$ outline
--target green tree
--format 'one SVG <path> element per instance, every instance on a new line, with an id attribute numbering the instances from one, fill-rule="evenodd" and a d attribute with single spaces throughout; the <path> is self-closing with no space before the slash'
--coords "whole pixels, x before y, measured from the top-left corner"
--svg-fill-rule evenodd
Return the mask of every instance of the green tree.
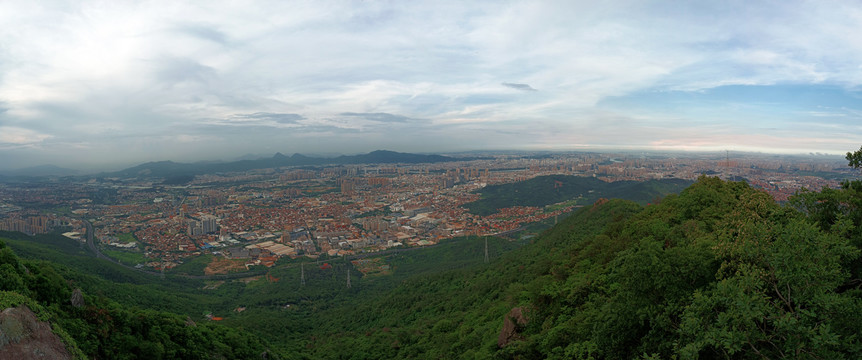
<path id="1" fill-rule="evenodd" d="M 854 152 L 847 152 L 845 158 L 849 161 L 848 165 L 854 168 L 858 168 L 862 167 L 862 147 L 860 147 L 860 149 Z"/>
<path id="2" fill-rule="evenodd" d="M 859 250 L 849 244 L 846 238 L 824 231 L 793 210 L 778 207 L 761 195 L 756 194 L 743 199 L 739 207 L 728 215 L 718 234 L 717 255 L 722 261 L 716 280 L 708 289 L 695 291 L 690 305 L 686 307 L 682 318 L 680 351 L 684 358 L 720 356 L 730 358 L 858 358 L 862 349 L 857 333 L 862 330 L 858 322 L 858 312 L 861 305 L 858 292 L 841 291 L 840 287 L 849 277 L 843 265 L 859 256 Z"/>

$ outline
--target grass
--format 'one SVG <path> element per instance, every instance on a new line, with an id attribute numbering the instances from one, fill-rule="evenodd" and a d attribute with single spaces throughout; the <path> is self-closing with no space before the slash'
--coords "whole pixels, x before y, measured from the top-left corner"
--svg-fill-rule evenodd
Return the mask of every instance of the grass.
<path id="1" fill-rule="evenodd" d="M 204 275 L 204 270 L 209 264 L 213 259 L 213 255 L 209 254 L 205 254 L 197 257 L 187 259 L 184 263 L 177 266 L 172 269 L 171 268 L 171 272 L 177 274 L 200 275 Z"/>
<path id="2" fill-rule="evenodd" d="M 119 242 L 124 243 L 136 242 L 137 240 L 133 234 L 131 233 L 125 233 L 117 235 Z"/>
<path id="3" fill-rule="evenodd" d="M 579 202 L 581 202 L 583 198 L 576 198 L 578 199 L 574 199 L 555 204 L 549 205 L 545 207 L 544 212 L 552 212 L 566 208 L 566 207 L 579 205 Z"/>
<path id="4" fill-rule="evenodd" d="M 104 249 L 102 253 L 110 257 L 119 261 L 124 264 L 131 265 L 147 262 L 149 260 L 142 253 L 131 251 Z"/>

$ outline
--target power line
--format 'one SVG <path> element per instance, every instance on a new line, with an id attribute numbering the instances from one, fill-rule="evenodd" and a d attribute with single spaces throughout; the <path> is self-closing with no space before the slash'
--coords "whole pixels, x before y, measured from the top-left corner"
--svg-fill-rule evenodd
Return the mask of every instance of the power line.
<path id="1" fill-rule="evenodd" d="M 484 261 L 485 263 L 489 263 L 489 259 L 488 246 L 487 237 L 485 237 L 485 242 L 484 257 Z"/>
<path id="2" fill-rule="evenodd" d="M 351 288 L 350 269 L 350 263 L 348 258 L 345 254 L 344 258 L 347 265 L 346 267 L 347 269 L 347 282 L 346 284 L 347 288 Z"/>

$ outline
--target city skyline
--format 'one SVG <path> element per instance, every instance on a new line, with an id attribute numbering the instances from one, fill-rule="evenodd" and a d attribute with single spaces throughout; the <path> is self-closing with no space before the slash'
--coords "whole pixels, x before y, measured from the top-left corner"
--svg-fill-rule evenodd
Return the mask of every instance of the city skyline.
<path id="1" fill-rule="evenodd" d="M 212 2 L 198 4 L 177 2 L 10 2 L 0 4 L 0 130 L 0 170 L 50 163 L 72 167 L 119 167 L 147 161 L 229 160 L 246 153 L 357 154 L 379 149 L 437 153 L 497 149 L 575 151 L 633 150 L 734 151 L 841 154 L 857 149 L 862 131 L 862 42 L 856 35 L 862 28 L 862 5 L 849 3 L 765 2 L 678 3 L 674 2 L 489 2 Z"/>

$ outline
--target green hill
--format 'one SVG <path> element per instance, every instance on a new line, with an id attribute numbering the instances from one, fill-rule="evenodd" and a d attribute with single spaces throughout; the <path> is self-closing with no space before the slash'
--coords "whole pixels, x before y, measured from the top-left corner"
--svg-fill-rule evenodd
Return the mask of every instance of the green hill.
<path id="1" fill-rule="evenodd" d="M 172 358 L 195 359 L 232 358 L 279 358 L 283 357 L 269 349 L 259 338 L 244 331 L 202 321 L 196 322 L 190 318 L 153 309 L 143 309 L 121 305 L 110 299 L 80 291 L 75 282 L 61 276 L 50 262 L 22 260 L 4 242 L 0 240 L 0 305 L 3 309 L 24 305 L 33 310 L 41 321 L 50 321 L 54 333 L 60 336 L 68 351 L 76 358 L 135 359 L 153 359 Z M 0 345 L 0 349 L 14 339 L 18 329 L 3 327 L 0 332 L 5 341 Z"/>
<path id="2" fill-rule="evenodd" d="M 477 191 L 481 194 L 481 200 L 463 205 L 472 213 L 485 216 L 496 213 L 499 209 L 514 206 L 528 206 L 539 207 L 570 200 L 577 200 L 579 204 L 584 205 L 591 204 L 600 198 L 615 198 L 629 200 L 645 205 L 650 202 L 670 194 L 678 193 L 693 182 L 687 180 L 675 179 L 652 180 L 643 182 L 633 181 L 619 181 L 609 183 L 595 178 L 563 175 L 549 175 L 536 177 L 525 181 L 505 184 L 488 186 Z"/>
<path id="3" fill-rule="evenodd" d="M 860 247 L 862 239 L 862 183 L 847 183 L 844 188 L 802 193 L 783 205 L 744 183 L 703 177 L 679 193 L 645 207 L 631 201 L 613 200 L 585 207 L 526 244 L 489 237 L 490 263 L 483 262 L 484 239 L 461 238 L 433 247 L 368 257 L 389 272 L 362 276 L 358 266 L 339 259 L 324 260 L 332 265 L 287 263 L 270 269 L 267 277 L 215 284 L 195 279 L 138 277 L 97 263 L 91 269 L 68 259 L 63 265 L 41 265 L 31 260 L 17 260 L 7 247 L 0 254 L 0 268 L 15 275 L 0 278 L 22 280 L 3 283 L 1 290 L 19 291 L 48 309 L 86 355 L 102 358 L 137 358 L 149 353 L 174 358 L 215 357 L 236 358 L 259 357 L 261 352 L 295 358 L 394 359 L 412 358 L 515 359 L 713 359 L 809 358 L 854 359 L 862 356 L 862 304 Z M 106 296 L 87 295 L 88 310 L 73 309 L 66 299 L 73 286 L 60 276 L 69 273 L 87 294 L 102 291 Z M 225 318 L 221 325 L 199 320 L 206 309 Z M 26 250 L 25 238 L 8 242 L 28 256 L 40 255 Z M 183 325 L 187 315 L 199 323 L 196 328 Z M 126 279 L 115 285 L 104 277 Z M 28 263 L 29 274 L 14 262 Z M 78 251 L 58 245 L 53 251 Z M 349 271 L 353 286 L 345 286 Z M 150 290 L 150 297 L 133 298 Z M 169 306 L 176 314 L 160 312 Z M 299 282 L 303 268 L 306 284 Z M 118 271 L 114 276 L 96 273 Z M 171 340 L 158 348 L 155 342 Z"/>
<path id="4" fill-rule="evenodd" d="M 858 333 L 862 328 L 862 293 L 858 288 L 859 248 L 850 243 L 856 229 L 840 218 L 830 224 L 813 221 L 822 208 L 781 207 L 766 194 L 741 183 L 730 183 L 704 177 L 677 196 L 669 196 L 659 204 L 642 209 L 634 203 L 619 200 L 581 210 L 522 249 L 511 251 L 492 263 L 409 280 L 380 298 L 355 307 L 345 321 L 327 317 L 318 319 L 330 325 L 310 341 L 312 354 L 386 358 L 477 358 L 560 359 L 701 358 L 859 358 L 862 346 Z M 501 336 L 504 320 L 516 308 L 525 315 L 526 323 L 513 326 L 507 336 Z M 822 198 L 809 204 L 827 204 Z"/>

